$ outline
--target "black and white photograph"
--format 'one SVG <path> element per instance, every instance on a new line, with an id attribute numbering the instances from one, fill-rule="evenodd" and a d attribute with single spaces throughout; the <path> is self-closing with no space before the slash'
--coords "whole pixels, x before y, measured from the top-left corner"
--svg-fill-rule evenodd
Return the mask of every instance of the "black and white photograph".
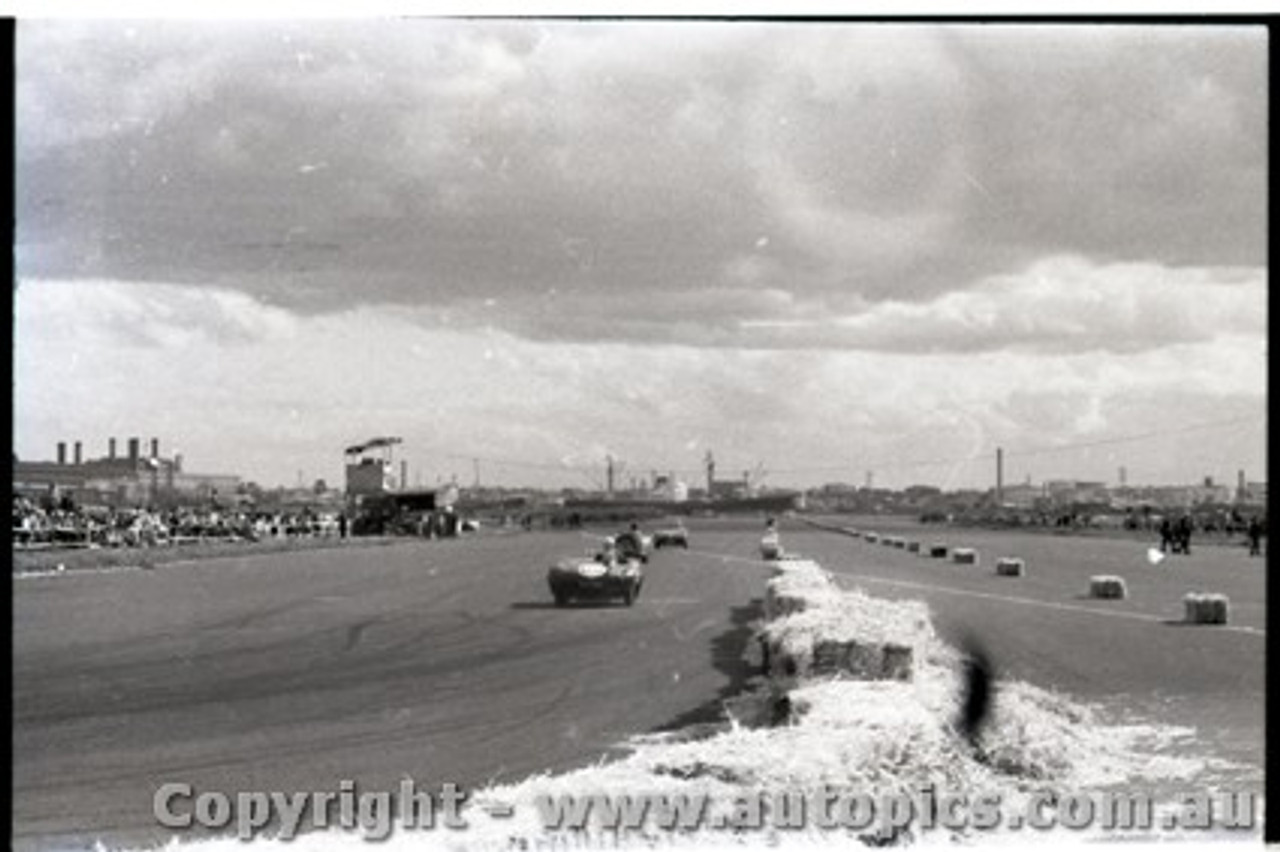
<path id="1" fill-rule="evenodd" d="M 1265 832 L 1269 29 L 1250 19 L 699 17 L 395 14 L 336 17 L 167 18 L 20 17 L 13 23 L 12 554 L 12 848 L 20 850 L 718 850 L 1262 843 Z"/>

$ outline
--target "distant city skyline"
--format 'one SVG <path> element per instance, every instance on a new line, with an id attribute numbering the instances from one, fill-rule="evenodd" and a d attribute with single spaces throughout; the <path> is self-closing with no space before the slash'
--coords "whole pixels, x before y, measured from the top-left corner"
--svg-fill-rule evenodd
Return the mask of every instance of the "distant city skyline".
<path id="1" fill-rule="evenodd" d="M 21 459 L 52 459 L 55 442 L 159 437 L 200 471 L 233 473 L 266 486 L 342 480 L 342 448 L 378 434 L 402 435 L 412 480 L 471 482 L 478 457 L 482 476 L 500 484 L 589 487 L 612 454 L 635 476 L 678 469 L 694 485 L 706 451 L 715 452 L 724 479 L 763 464 L 770 486 L 861 485 L 869 468 L 880 486 L 991 487 L 996 447 L 1005 448 L 1005 481 L 1075 479 L 1162 485 L 1266 479 L 1267 35 L 1262 27 L 474 21 L 423 18 L 355 21 L 21 21 L 17 24 L 14 451 Z"/>

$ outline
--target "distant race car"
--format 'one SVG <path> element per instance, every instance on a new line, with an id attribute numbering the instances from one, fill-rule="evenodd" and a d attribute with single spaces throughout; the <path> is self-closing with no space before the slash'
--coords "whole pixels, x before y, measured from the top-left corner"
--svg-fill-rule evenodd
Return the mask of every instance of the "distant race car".
<path id="1" fill-rule="evenodd" d="M 644 579 L 641 560 L 624 555 L 613 540 L 608 539 L 601 551 L 593 556 L 586 556 L 563 559 L 551 567 L 548 573 L 548 583 L 557 606 L 564 606 L 572 600 L 590 599 L 597 600 L 618 598 L 628 607 L 633 604 L 641 589 Z"/>
<path id="2" fill-rule="evenodd" d="M 689 547 L 688 532 L 684 525 L 655 531 L 652 537 L 654 549 L 665 547 L 679 547 L 687 549 Z"/>

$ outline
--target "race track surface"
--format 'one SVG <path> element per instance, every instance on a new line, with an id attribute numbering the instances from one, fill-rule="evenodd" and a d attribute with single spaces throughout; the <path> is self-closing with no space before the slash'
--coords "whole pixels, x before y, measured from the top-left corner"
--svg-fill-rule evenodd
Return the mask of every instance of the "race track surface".
<path id="1" fill-rule="evenodd" d="M 466 788 L 594 762 L 629 735 L 715 718 L 719 698 L 734 691 L 748 674 L 743 654 L 767 574 L 764 565 L 745 559 L 719 560 L 663 548 L 651 560 L 637 604 L 553 607 L 545 579 L 547 566 L 558 557 L 583 553 L 593 542 L 577 533 L 528 534 L 166 565 L 154 570 L 15 579 L 13 843 L 26 848 L 79 847 L 97 837 L 133 843 L 166 839 L 152 819 L 152 794 L 164 782 L 189 782 L 198 790 L 326 791 L 351 778 L 366 790 L 394 790 L 406 775 L 426 790 L 450 781 Z M 750 557 L 759 542 L 743 529 L 700 535 L 703 547 Z"/>
<path id="2" fill-rule="evenodd" d="M 423 790 L 451 781 L 467 788 L 596 762 L 629 735 L 716 719 L 720 702 L 753 674 L 744 658 L 768 569 L 756 559 L 762 522 L 693 521 L 692 549 L 657 551 L 637 604 L 553 608 L 545 582 L 546 566 L 557 557 L 584 552 L 592 542 L 579 533 L 535 533 L 166 565 L 152 570 L 14 579 L 14 846 L 37 849 L 83 847 L 94 839 L 133 844 L 168 839 L 152 819 L 152 796 L 158 785 L 177 780 L 205 790 L 324 791 L 352 778 L 364 789 L 394 789 L 406 775 Z M 1153 568 L 1135 542 L 931 529 L 917 537 L 980 549 L 981 565 L 963 566 L 787 523 L 783 543 L 874 595 L 926 600 L 944 638 L 978 637 L 1004 677 L 1019 678 L 1101 704 L 1118 716 L 1197 727 L 1194 749 L 1237 762 L 1223 777 L 1235 788 L 1261 788 L 1265 632 L 1264 563 L 1233 549 L 1206 547 Z M 1219 590 L 1232 598 L 1230 628 L 1180 626 L 1183 592 Z M 1089 574 L 1120 574 L 1129 582 L 1129 601 L 1085 600 Z M 991 567 L 1001 554 L 1027 558 L 1027 578 L 996 578 Z M 899 521 L 883 530 L 914 538 L 915 525 Z"/>

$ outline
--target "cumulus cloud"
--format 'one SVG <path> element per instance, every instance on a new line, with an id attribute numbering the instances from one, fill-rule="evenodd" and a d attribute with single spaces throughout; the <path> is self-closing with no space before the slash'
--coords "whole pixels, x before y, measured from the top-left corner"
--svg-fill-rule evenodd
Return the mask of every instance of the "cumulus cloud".
<path id="1" fill-rule="evenodd" d="M 935 481 L 953 472 L 957 483 L 987 481 L 987 456 L 998 446 L 1023 450 L 1232 416 L 1251 416 L 1263 423 L 1266 366 L 1258 337 L 1243 335 L 1149 350 L 1119 359 L 1101 350 L 1034 358 L 1004 350 L 955 355 L 799 350 L 718 349 L 665 344 L 536 342 L 498 329 L 428 327 L 401 307 L 365 307 L 310 317 L 256 303 L 247 314 L 274 316 L 272 323 L 221 333 L 245 309 L 244 294 L 213 288 L 193 304 L 189 288 L 103 281 L 91 288 L 43 282 L 18 290 L 19 345 L 15 355 L 15 450 L 24 458 L 47 456 L 54 436 L 100 443 L 108 436 L 154 432 L 181 445 L 193 464 L 223 467 L 269 481 L 292 481 L 298 468 L 336 480 L 341 448 L 369 434 L 402 434 L 410 457 L 432 477 L 468 467 L 469 456 L 524 462 L 502 470 L 505 481 L 584 485 L 608 452 L 637 472 L 675 469 L 690 477 L 709 448 L 728 472 L 762 463 L 778 471 L 775 484 L 860 478 L 865 466 L 878 466 L 881 482 Z M 1229 476 L 1233 463 L 1259 465 L 1262 431 L 1215 446 L 1189 436 L 1207 471 Z M 1150 471 L 1176 469 L 1180 459 L 1151 456 Z M 1140 446 L 1128 463 L 1136 473 L 1146 451 Z"/>
<path id="2" fill-rule="evenodd" d="M 359 304 L 450 305 L 488 296 L 531 305 L 533 316 L 505 315 L 506 327 L 579 339 L 601 298 L 635 293 L 712 295 L 729 287 L 792 292 L 799 304 L 930 301 L 1055 255 L 1075 254 L 1099 264 L 1148 263 L 1174 267 L 1262 266 L 1265 259 L 1265 35 L 1247 28 L 995 27 L 781 24 L 481 23 L 428 20 L 236 24 L 24 22 L 18 32 L 18 267 L 28 277 L 99 277 L 209 284 L 244 290 L 303 312 L 340 311 Z M 539 321 L 537 295 L 551 288 L 582 298 L 561 300 L 562 324 Z M 715 322 L 688 340 L 720 341 Z M 781 305 L 774 319 L 796 319 Z"/>
<path id="3" fill-rule="evenodd" d="M 872 464 L 941 456 L 948 482 L 985 481 L 982 456 L 994 447 L 1058 446 L 1189 419 L 1262 412 L 1265 403 L 1267 34 L 1245 26 L 983 26 L 785 23 L 472 21 L 425 19 L 327 22 L 22 21 L 17 32 L 16 263 L 19 282 L 15 400 L 19 453 L 38 455 L 50 434 L 132 432 L 139 411 L 154 411 L 156 429 L 186 436 L 189 452 L 282 481 L 363 435 L 401 431 L 421 447 L 576 464 L 611 453 L 639 467 L 694 466 L 712 448 L 729 471 L 764 461 L 781 469 L 855 471 Z M 1198 442 L 1193 465 L 1230 465 L 1231 447 Z M 1147 452 L 1152 472 L 1188 469 L 1167 447 Z M 587 484 L 571 465 L 561 482 Z"/>

